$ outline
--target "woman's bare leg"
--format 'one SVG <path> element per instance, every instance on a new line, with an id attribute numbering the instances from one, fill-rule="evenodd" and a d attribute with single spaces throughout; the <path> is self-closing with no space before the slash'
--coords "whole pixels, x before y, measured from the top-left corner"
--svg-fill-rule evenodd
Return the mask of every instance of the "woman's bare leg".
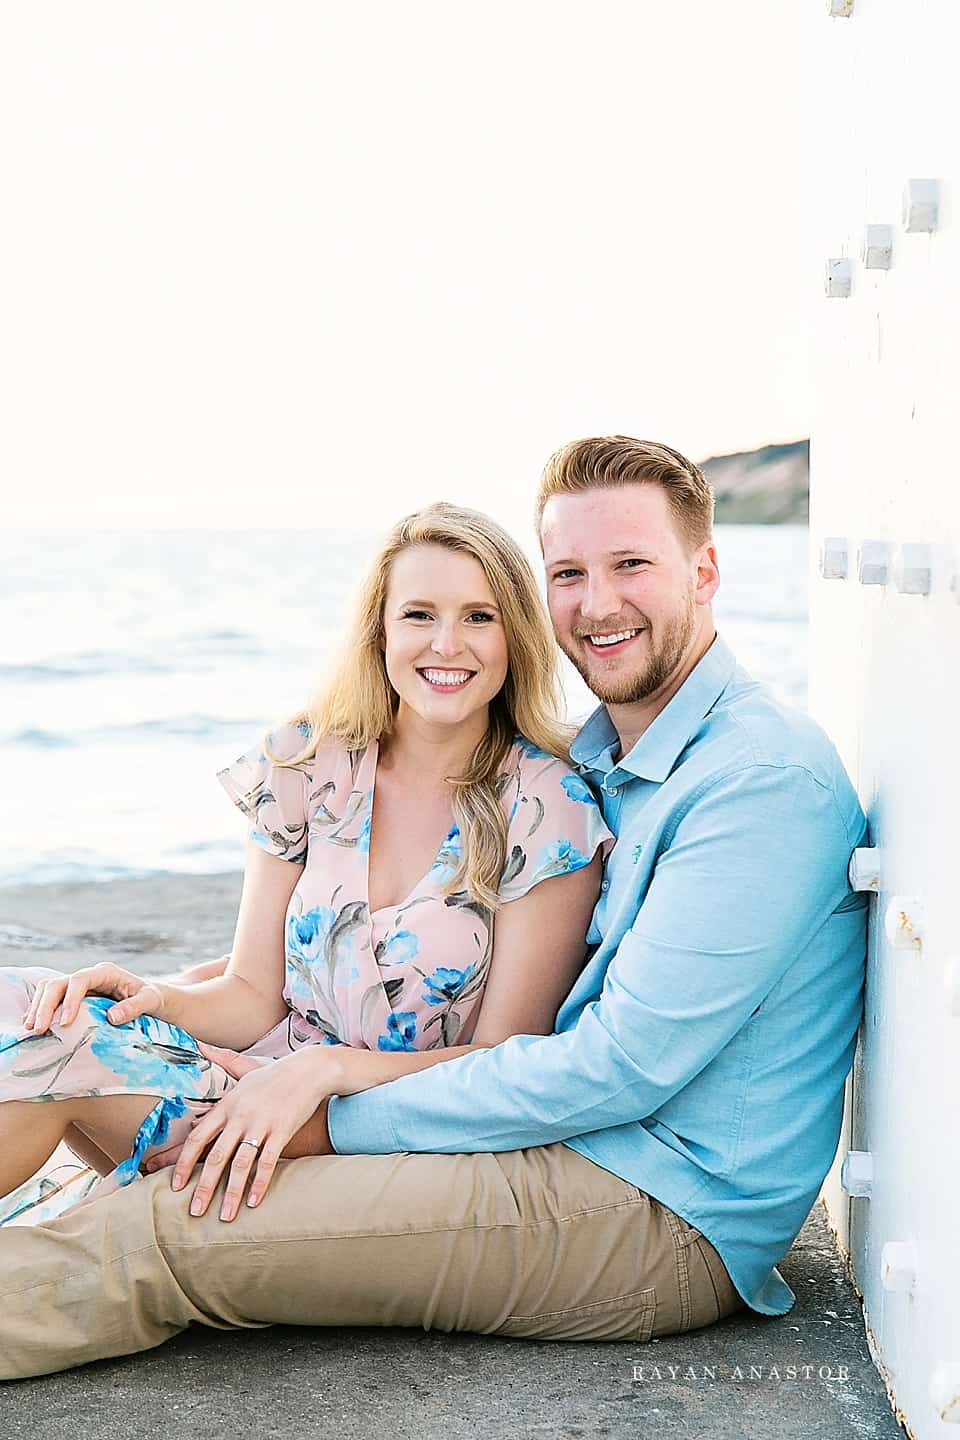
<path id="1" fill-rule="evenodd" d="M 69 1127 L 75 1125 L 83 1131 L 101 1154 L 116 1163 L 128 1156 L 138 1129 L 158 1100 L 152 1095 L 122 1095 L 86 1097 L 59 1101 L 0 1101 L 0 1197 L 8 1194 L 36 1174 L 64 1138 Z"/>

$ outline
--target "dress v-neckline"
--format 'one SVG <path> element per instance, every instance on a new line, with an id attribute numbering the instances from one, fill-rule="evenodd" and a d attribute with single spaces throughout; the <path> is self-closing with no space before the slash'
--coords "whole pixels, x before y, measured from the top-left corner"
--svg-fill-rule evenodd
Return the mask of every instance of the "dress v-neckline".
<path id="1" fill-rule="evenodd" d="M 370 743 L 365 760 L 369 764 L 368 805 L 366 819 L 368 834 L 365 869 L 365 896 L 369 913 L 372 921 L 378 917 L 401 909 L 414 899 L 426 882 L 451 839 L 457 832 L 456 822 L 452 823 L 434 854 L 428 869 L 423 873 L 406 896 L 399 901 L 373 908 L 370 903 L 371 850 L 379 752 L 379 742 L 375 740 Z"/>

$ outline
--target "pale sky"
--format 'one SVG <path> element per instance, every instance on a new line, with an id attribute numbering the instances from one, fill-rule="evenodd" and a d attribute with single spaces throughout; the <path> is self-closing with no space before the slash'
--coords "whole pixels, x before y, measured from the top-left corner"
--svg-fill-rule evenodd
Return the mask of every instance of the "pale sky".
<path id="1" fill-rule="evenodd" d="M 801 173 L 810 1 L 626 0 L 339 0 L 202 0 L 51 0 L 5 7 L 0 46 L 0 178 L 3 184 L 0 473 L 6 524 L 35 526 L 378 526 L 436 497 L 477 505 L 522 526 L 543 460 L 576 435 L 621 431 L 664 441 L 696 458 L 809 434 L 808 316 L 821 296 L 820 259 L 807 253 Z"/>

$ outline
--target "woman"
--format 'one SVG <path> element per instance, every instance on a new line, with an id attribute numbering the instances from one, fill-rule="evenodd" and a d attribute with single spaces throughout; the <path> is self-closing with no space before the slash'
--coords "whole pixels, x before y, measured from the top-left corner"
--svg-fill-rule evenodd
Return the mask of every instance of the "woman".
<path id="1" fill-rule="evenodd" d="M 260 1202 L 280 1156 L 302 1153 L 302 1131 L 324 1097 L 363 1089 L 523 1033 L 550 1033 L 558 1007 L 584 961 L 586 928 L 598 890 L 602 848 L 613 840 L 587 787 L 565 764 L 567 733 L 556 718 L 555 651 L 532 571 L 517 546 L 495 523 L 475 512 L 440 503 L 406 518 L 391 533 L 362 590 L 353 630 L 331 683 L 306 710 L 218 776 L 251 824 L 236 934 L 226 973 L 195 983 L 150 982 L 107 963 L 66 976 L 34 967 L 0 972 L 0 1196 L 37 1171 L 63 1137 L 117 1184 L 186 1147 L 172 1181 L 179 1188 L 201 1147 L 215 1140 L 192 1200 L 201 1214 L 227 1164 L 231 1180 L 220 1218 L 233 1219 L 251 1173 L 248 1204 Z M 236 1081 L 219 1046 L 260 1062 Z"/>

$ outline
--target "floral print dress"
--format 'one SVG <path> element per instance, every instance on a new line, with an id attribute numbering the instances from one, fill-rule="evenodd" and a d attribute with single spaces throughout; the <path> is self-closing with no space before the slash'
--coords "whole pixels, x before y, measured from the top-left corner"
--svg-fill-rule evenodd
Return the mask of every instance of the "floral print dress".
<path id="1" fill-rule="evenodd" d="M 371 912 L 368 903 L 368 862 L 379 747 L 375 741 L 361 752 L 324 742 L 310 761 L 279 766 L 258 746 L 219 773 L 218 780 L 250 821 L 250 838 L 268 852 L 302 867 L 285 916 L 285 1018 L 244 1053 L 266 1060 L 281 1058 L 307 1043 L 344 1044 L 383 1051 L 420 1050 L 469 1043 L 477 1021 L 494 945 L 494 914 L 462 889 L 445 893 L 461 855 L 460 836 L 455 824 L 445 837 L 431 866 L 403 902 Z M 113 1000 L 86 996 L 76 1021 L 35 1036 L 21 1025 L 36 985 L 55 971 L 39 967 L 0 969 L 0 1100 L 45 1100 L 122 1093 L 157 1097 L 129 1155 L 113 1173 L 107 1189 L 134 1179 L 147 1152 L 185 1137 L 192 1115 L 203 1112 L 237 1082 L 200 1053 L 192 1035 L 150 1015 L 116 1027 L 104 1018 Z M 579 869 L 614 840 L 586 783 L 569 767 L 517 737 L 496 781 L 507 822 L 507 849 L 499 895 L 505 904 L 527 893 L 541 881 Z M 286 725 L 267 738 L 271 756 L 290 759 L 302 748 L 305 730 Z"/>

